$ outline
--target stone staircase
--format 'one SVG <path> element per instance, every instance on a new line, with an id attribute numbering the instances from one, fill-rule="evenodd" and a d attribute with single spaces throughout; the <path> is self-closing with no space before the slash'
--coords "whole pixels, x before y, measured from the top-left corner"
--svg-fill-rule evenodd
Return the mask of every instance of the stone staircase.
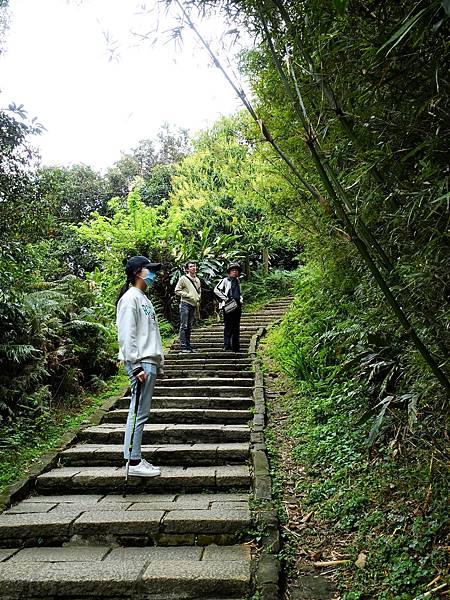
<path id="1" fill-rule="evenodd" d="M 219 324 L 193 331 L 192 342 L 197 351 L 191 354 L 180 353 L 176 343 L 166 357 L 165 378 L 157 382 L 150 419 L 144 430 L 142 453 L 149 461 L 161 467 L 161 476 L 154 478 L 130 478 L 127 497 L 122 496 L 124 477 L 122 445 L 129 398 L 124 395 L 96 426 L 89 426 L 79 432 L 75 444 L 58 454 L 58 466 L 37 476 L 32 495 L 0 514 L 0 596 L 1 600 L 101 598 L 105 599 L 217 599 L 250 598 L 254 591 L 252 546 L 250 542 L 252 477 L 250 456 L 254 377 L 248 349 L 251 339 L 259 328 L 279 319 L 290 303 L 290 298 L 273 301 L 257 312 L 243 315 L 241 325 L 242 353 L 222 352 L 223 326 Z"/>

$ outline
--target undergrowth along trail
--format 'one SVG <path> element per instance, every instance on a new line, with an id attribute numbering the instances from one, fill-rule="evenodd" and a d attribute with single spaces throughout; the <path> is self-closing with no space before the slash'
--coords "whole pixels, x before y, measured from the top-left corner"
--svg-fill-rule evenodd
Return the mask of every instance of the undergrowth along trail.
<path id="1" fill-rule="evenodd" d="M 384 324 L 379 321 L 370 327 L 367 316 L 359 312 L 354 297 L 330 291 L 318 271 L 306 270 L 298 283 L 293 307 L 280 326 L 271 332 L 262 350 L 268 388 L 269 419 L 267 437 L 285 544 L 281 556 L 285 564 L 288 588 L 311 573 L 323 575 L 328 581 L 330 593 L 343 600 L 413 600 L 432 597 L 448 592 L 447 558 L 449 547 L 445 540 L 448 529 L 448 473 L 445 461 L 447 437 L 442 402 L 433 401 L 424 386 L 417 394 L 418 402 L 415 422 L 408 421 L 408 409 L 400 402 L 392 402 L 383 412 L 379 400 L 389 395 L 401 397 L 423 386 L 424 379 L 413 380 L 407 359 L 400 354 L 396 358 L 396 368 L 403 376 L 386 384 L 386 372 L 382 367 L 371 375 L 364 357 L 374 348 L 370 346 L 370 332 Z M 393 347 L 377 352 L 379 363 L 390 349 L 393 355 L 397 340 L 393 337 Z"/>

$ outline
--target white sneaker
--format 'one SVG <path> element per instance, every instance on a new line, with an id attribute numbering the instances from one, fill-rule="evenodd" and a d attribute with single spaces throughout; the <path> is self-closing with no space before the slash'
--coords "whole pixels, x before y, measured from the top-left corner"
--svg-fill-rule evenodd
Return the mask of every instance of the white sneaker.
<path id="1" fill-rule="evenodd" d="M 160 467 L 156 466 L 155 466 L 150 463 L 144 458 L 142 458 L 141 461 L 141 463 L 145 464 L 147 467 L 157 471 L 161 472 L 161 471 Z"/>
<path id="2" fill-rule="evenodd" d="M 152 477 L 159 476 L 161 473 L 160 469 L 154 467 L 141 458 L 141 462 L 137 465 L 129 465 L 129 476 L 148 477 Z"/>

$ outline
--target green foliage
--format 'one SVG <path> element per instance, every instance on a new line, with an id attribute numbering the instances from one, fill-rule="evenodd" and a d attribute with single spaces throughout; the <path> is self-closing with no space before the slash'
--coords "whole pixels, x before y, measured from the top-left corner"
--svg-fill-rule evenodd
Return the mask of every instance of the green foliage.
<path id="1" fill-rule="evenodd" d="M 276 184 L 274 176 L 268 176 L 263 161 L 257 156 L 252 142 L 246 139 L 247 134 L 256 135 L 245 114 L 238 114 L 233 117 L 222 118 L 210 129 L 202 133 L 193 142 L 194 152 L 183 161 L 174 178 L 172 197 L 173 205 L 172 214 L 178 210 L 189 223 L 189 230 L 196 231 L 207 225 L 218 234 L 228 233 L 239 237 L 238 252 L 247 264 L 247 271 L 261 261 L 262 250 L 267 248 L 272 252 L 294 248 L 292 240 L 273 221 L 265 209 L 264 197 L 272 195 L 272 189 Z"/>
<path id="2" fill-rule="evenodd" d="M 69 407 L 67 403 L 45 408 L 41 413 L 28 415 L 24 413 L 16 418 L 13 422 L 0 424 L 0 495 L 4 492 L 9 485 L 20 478 L 26 476 L 30 464 L 43 454 L 59 447 L 61 438 L 64 434 L 77 428 L 108 398 L 112 395 L 119 395 L 128 384 L 128 377 L 121 371 L 119 374 L 109 380 L 108 384 L 104 386 L 101 392 L 91 396 L 77 397 Z"/>
<path id="3" fill-rule="evenodd" d="M 272 298 L 287 296 L 293 292 L 293 287 L 296 276 L 295 272 L 283 270 L 277 270 L 269 271 L 268 275 L 264 275 L 260 270 L 253 274 L 250 280 L 243 280 L 242 285 L 242 291 L 245 301 L 246 306 L 266 301 Z"/>
<path id="4" fill-rule="evenodd" d="M 242 116 L 222 120 L 216 126 L 202 133 L 193 141 L 193 150 L 178 167 L 153 166 L 152 174 L 175 172 L 171 182 L 171 194 L 168 200 L 151 195 L 155 201 L 150 201 L 146 196 L 154 182 L 151 178 L 134 180 L 134 187 L 126 199 L 114 198 L 108 203 L 109 215 L 94 214 L 74 229 L 95 263 L 102 266 L 86 276 L 98 287 L 106 313 L 113 317 L 114 300 L 123 280 L 123 259 L 134 254 L 144 254 L 162 263 L 164 268 L 151 291 L 156 305 L 161 307 L 163 317 L 172 322 L 176 321 L 178 311 L 173 289 L 187 260 L 197 261 L 204 290 L 202 316 L 207 316 L 213 310 L 212 289 L 230 260 L 244 260 L 247 271 L 256 268 L 261 259 L 262 250 L 268 247 L 274 259 L 281 254 L 288 265 L 294 244 L 288 237 L 281 233 L 267 220 L 256 198 L 264 194 L 265 178 L 258 176 L 258 165 L 252 160 L 252 147 L 243 141 L 242 129 L 248 126 Z"/>
<path id="5" fill-rule="evenodd" d="M 365 295 L 358 288 L 362 285 L 339 273 L 341 288 L 337 290 L 327 271 L 310 267 L 299 270 L 294 304 L 280 327 L 270 333 L 268 353 L 290 377 L 294 390 L 280 399 L 288 415 L 286 430 L 292 441 L 294 459 L 303 467 L 304 476 L 297 481 L 298 493 L 305 513 L 313 512 L 332 537 L 348 539 L 344 552 L 355 560 L 362 550 L 368 557 L 366 569 L 343 568 L 338 580 L 344 598 L 411 599 L 427 589 L 427 584 L 439 573 L 445 573 L 446 562 L 443 548 L 447 521 L 446 506 L 448 483 L 446 440 L 447 414 L 435 419 L 438 408 L 445 399 L 437 386 L 433 391 L 440 399 L 430 399 L 425 381 L 417 381 L 415 371 L 407 357 L 398 358 L 397 348 L 403 343 L 401 333 L 392 334 L 392 321 L 379 315 L 377 322 L 365 310 Z M 392 370 L 391 354 L 397 355 L 396 374 L 386 385 L 386 374 Z"/>
<path id="6" fill-rule="evenodd" d="M 89 285 L 73 276 L 67 276 L 61 280 L 50 283 L 41 283 L 40 288 L 23 294 L 21 301 L 21 321 L 15 323 L 14 331 L 10 329 L 8 343 L 0 345 L 0 364 L 2 374 L 0 378 L 0 414 L 3 420 L 19 414 L 31 414 L 45 410 L 47 406 L 61 398 L 68 399 L 87 385 L 92 377 L 106 377 L 112 374 L 116 368 L 113 359 L 115 347 L 115 332 L 100 314 L 95 304 L 96 298 Z"/>
<path id="7" fill-rule="evenodd" d="M 91 213 L 95 211 L 104 214 L 107 209 L 106 203 L 109 198 L 108 192 L 104 178 L 90 167 L 85 165 L 75 165 L 70 167 L 45 167 L 40 169 L 37 174 L 40 187 L 40 193 L 52 207 L 55 218 L 60 221 L 77 223 L 88 218 Z"/>
<path id="8" fill-rule="evenodd" d="M 107 171 L 106 182 L 110 197 L 118 197 L 125 199 L 131 189 L 139 183 L 141 194 L 145 203 L 151 205 L 159 204 L 163 199 L 167 199 L 171 189 L 170 179 L 173 172 L 173 166 L 181 161 L 189 152 L 189 140 L 187 130 L 181 129 L 171 130 L 169 124 L 164 123 L 158 132 L 156 140 L 141 140 L 137 147 L 126 153 Z"/>

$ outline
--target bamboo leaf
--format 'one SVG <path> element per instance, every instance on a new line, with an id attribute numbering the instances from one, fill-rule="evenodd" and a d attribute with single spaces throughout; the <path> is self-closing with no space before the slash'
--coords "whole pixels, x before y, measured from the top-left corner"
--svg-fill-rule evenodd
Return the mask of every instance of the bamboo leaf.
<path id="1" fill-rule="evenodd" d="M 380 429 L 383 421 L 385 413 L 390 403 L 390 400 L 392 400 L 393 396 L 390 396 L 383 401 L 383 405 L 380 411 L 375 419 L 373 423 L 370 431 L 365 443 L 366 447 L 371 447 L 375 441 L 379 434 Z"/>
<path id="2" fill-rule="evenodd" d="M 408 407 L 408 422 L 410 430 L 414 430 L 413 429 L 417 421 L 417 403 L 418 399 L 416 395 L 411 394 L 409 399 L 407 409 Z"/>
<path id="3" fill-rule="evenodd" d="M 378 403 L 373 407 L 368 410 L 357 420 L 356 424 L 359 425 L 365 423 L 369 418 L 375 414 L 378 408 L 383 407 L 391 402 L 394 398 L 394 396 L 390 395 L 385 398 Z"/>
<path id="4" fill-rule="evenodd" d="M 392 44 L 392 46 L 386 54 L 386 56 L 395 48 L 414 26 L 425 12 L 429 9 L 426 7 L 405 21 L 403 24 L 389 39 L 377 52 L 380 52 Z"/>

